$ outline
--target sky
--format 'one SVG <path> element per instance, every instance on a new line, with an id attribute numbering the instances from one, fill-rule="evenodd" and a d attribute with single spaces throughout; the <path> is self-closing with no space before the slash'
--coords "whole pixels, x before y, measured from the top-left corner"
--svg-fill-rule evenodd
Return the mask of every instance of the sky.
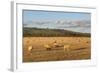
<path id="1" fill-rule="evenodd" d="M 79 12 L 81 13 L 77 12 L 62 12 L 58 11 L 60 12 L 52 11 L 42 11 L 36 10 L 38 11 L 34 10 L 23 10 L 23 26 L 25 27 L 29 27 L 44 28 L 58 29 L 62 29 L 69 30 L 79 32 L 90 33 L 91 31 L 91 14 L 89 13 L 85 13 Z"/>

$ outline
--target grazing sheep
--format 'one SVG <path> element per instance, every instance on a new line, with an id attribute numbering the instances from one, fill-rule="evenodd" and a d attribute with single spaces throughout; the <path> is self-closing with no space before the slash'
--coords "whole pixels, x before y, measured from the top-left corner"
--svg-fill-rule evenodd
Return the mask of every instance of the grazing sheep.
<path id="1" fill-rule="evenodd" d="M 51 46 L 47 44 L 43 46 L 47 49 L 45 50 L 51 50 Z"/>
<path id="2" fill-rule="evenodd" d="M 70 45 L 64 45 L 63 47 L 64 51 L 70 52 L 68 51 L 70 51 L 69 48 L 70 50 Z"/>
<path id="3" fill-rule="evenodd" d="M 28 50 L 31 54 L 33 47 L 34 46 L 29 46 L 28 49 Z"/>
<path id="4" fill-rule="evenodd" d="M 59 47 L 60 46 L 56 41 L 53 43 L 54 47 Z"/>

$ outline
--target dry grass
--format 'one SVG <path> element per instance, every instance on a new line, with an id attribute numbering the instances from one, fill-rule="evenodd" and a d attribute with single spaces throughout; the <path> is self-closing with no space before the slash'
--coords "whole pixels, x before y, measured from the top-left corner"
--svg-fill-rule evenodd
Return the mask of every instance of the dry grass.
<path id="1" fill-rule="evenodd" d="M 31 62 L 46 61 L 53 61 L 68 60 L 75 60 L 90 59 L 91 57 L 91 41 L 89 37 L 24 37 L 23 40 L 23 62 Z M 66 52 L 68 51 L 64 51 L 63 46 L 66 45 L 70 45 L 70 46 L 69 50 L 71 51 Z M 48 45 L 52 48 L 49 50 L 47 50 L 44 46 L 44 45 Z M 32 46 L 32 50 L 30 51 L 28 51 L 28 47 L 31 46 Z M 58 45 L 59 46 L 54 46 L 54 44 L 55 40 L 56 42 Z"/>

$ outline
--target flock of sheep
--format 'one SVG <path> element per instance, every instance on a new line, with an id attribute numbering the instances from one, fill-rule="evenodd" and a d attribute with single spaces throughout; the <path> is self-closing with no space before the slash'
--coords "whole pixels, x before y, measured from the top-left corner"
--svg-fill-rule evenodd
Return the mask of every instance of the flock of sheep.
<path id="1" fill-rule="evenodd" d="M 55 41 L 55 43 L 54 41 L 52 45 L 46 44 L 42 46 L 48 51 L 52 50 L 52 48 L 64 47 L 63 48 L 63 49 L 65 52 L 69 52 L 70 51 L 69 48 L 70 50 L 70 45 L 69 44 L 65 45 L 60 44 Z M 32 45 L 28 46 L 28 50 L 27 48 L 28 52 L 32 53 L 33 48 L 34 49 Z"/>

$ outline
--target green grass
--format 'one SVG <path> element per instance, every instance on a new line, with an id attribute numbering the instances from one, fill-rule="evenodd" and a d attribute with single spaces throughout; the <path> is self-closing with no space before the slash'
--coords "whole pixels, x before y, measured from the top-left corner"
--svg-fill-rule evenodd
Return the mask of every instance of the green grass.
<path id="1" fill-rule="evenodd" d="M 65 36 L 70 37 L 74 37 L 72 36 L 77 37 L 90 37 L 91 34 L 89 33 L 83 33 L 71 31 L 67 30 L 59 29 L 51 29 L 45 28 L 47 29 L 38 28 L 34 28 L 30 27 L 32 28 L 24 27 L 23 30 L 23 36 L 26 37 L 67 37 Z"/>

